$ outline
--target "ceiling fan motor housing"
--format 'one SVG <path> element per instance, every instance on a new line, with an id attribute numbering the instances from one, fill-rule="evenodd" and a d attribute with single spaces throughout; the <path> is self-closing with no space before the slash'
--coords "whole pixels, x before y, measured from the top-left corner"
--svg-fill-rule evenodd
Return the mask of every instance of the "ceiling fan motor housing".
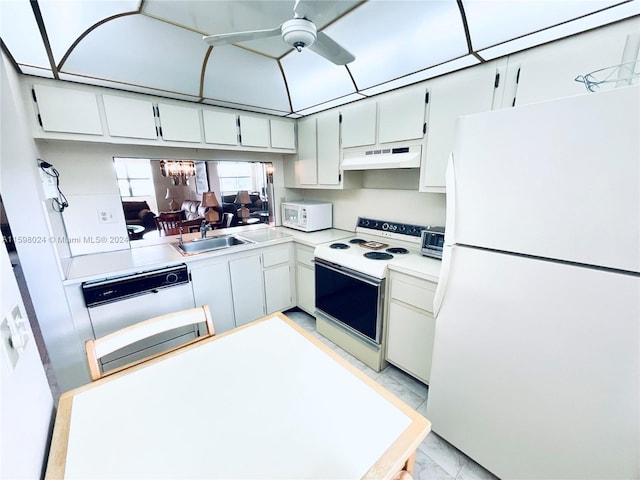
<path id="1" fill-rule="evenodd" d="M 301 18 L 296 18 L 286 21 L 281 28 L 282 38 L 284 42 L 300 51 L 302 48 L 311 46 L 316 39 L 316 26 L 311 21 Z"/>

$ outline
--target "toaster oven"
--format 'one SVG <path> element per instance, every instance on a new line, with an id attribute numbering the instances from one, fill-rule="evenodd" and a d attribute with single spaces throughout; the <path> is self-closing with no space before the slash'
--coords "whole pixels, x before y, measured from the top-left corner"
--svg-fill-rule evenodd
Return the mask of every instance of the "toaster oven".
<path id="1" fill-rule="evenodd" d="M 442 258 L 442 254 L 444 243 L 444 234 L 445 230 L 444 227 L 430 226 L 421 231 L 421 254 L 425 256 L 440 259 Z"/>

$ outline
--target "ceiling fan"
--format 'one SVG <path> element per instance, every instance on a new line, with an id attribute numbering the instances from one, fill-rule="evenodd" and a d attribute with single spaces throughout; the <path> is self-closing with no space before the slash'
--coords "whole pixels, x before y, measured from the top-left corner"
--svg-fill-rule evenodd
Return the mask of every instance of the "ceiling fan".
<path id="1" fill-rule="evenodd" d="M 286 21 L 278 27 L 271 29 L 260 30 L 204 36 L 203 40 L 210 45 L 214 46 L 230 44 L 262 38 L 266 38 L 280 35 L 283 41 L 300 52 L 306 47 L 337 65 L 345 65 L 355 60 L 355 56 L 340 45 L 323 32 L 318 32 L 314 23 L 310 18 L 314 18 L 314 6 L 311 2 L 303 0 L 296 0 L 294 7 L 294 18 Z"/>

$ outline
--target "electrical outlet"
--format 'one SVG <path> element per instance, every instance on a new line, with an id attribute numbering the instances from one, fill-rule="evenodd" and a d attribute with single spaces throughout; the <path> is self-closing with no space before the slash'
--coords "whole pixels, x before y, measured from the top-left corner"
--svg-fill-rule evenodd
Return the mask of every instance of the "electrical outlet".
<path id="1" fill-rule="evenodd" d="M 113 211 L 103 209 L 99 209 L 101 210 L 98 210 L 98 217 L 99 223 L 103 224 L 116 223 L 115 215 L 114 215 Z"/>

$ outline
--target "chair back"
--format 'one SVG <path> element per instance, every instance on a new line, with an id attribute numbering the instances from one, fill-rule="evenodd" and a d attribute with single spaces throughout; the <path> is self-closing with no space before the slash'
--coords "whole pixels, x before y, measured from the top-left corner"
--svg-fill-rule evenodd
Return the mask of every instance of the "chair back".
<path id="1" fill-rule="evenodd" d="M 162 213 L 155 218 L 157 229 L 165 235 L 176 235 L 180 233 L 180 229 L 182 226 L 182 212 L 177 212 L 175 213 Z"/>
<path id="2" fill-rule="evenodd" d="M 100 338 L 87 340 L 85 344 L 88 364 L 92 380 L 96 380 L 103 377 L 168 353 L 216 334 L 208 304 L 204 304 L 200 307 L 192 308 L 179 311 L 155 317 L 118 330 Z M 102 372 L 99 361 L 103 357 L 136 342 L 160 333 L 184 326 L 204 324 L 207 331 L 198 337 L 179 346 L 156 354 L 107 372 Z"/>
<path id="3" fill-rule="evenodd" d="M 235 214 L 229 213 L 224 213 L 223 216 L 222 222 L 221 222 L 224 227 L 228 227 L 231 225 L 234 215 Z"/>

